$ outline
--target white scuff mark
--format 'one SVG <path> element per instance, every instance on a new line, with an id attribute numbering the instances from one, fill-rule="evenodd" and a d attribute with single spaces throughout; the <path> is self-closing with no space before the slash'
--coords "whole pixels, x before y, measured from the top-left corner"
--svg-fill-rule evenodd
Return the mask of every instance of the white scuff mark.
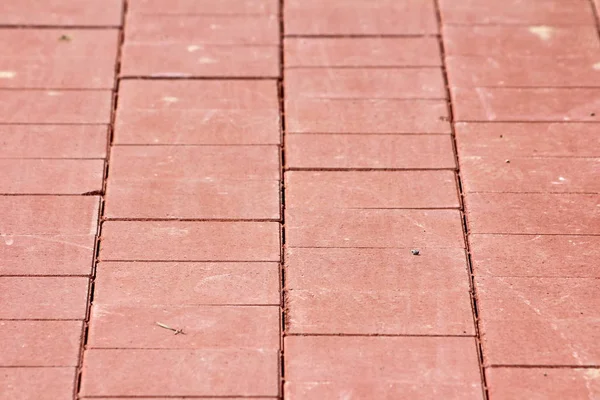
<path id="1" fill-rule="evenodd" d="M 0 79 L 11 79 L 15 77 L 16 76 L 16 72 L 12 71 L 0 71 Z"/>
<path id="2" fill-rule="evenodd" d="M 493 109 L 488 100 L 488 94 L 483 91 L 485 89 L 477 87 L 479 88 L 475 88 L 475 90 L 488 120 L 494 120 L 496 119 L 496 115 Z"/>
<path id="3" fill-rule="evenodd" d="M 176 97 L 170 96 L 166 96 L 162 98 L 163 101 L 169 103 L 174 103 L 179 101 L 180 100 Z"/>
<path id="4" fill-rule="evenodd" d="M 199 50 L 203 48 L 203 46 L 197 45 L 190 45 L 188 46 L 187 47 L 187 51 L 190 52 L 194 52 Z"/>
<path id="5" fill-rule="evenodd" d="M 214 64 L 218 62 L 218 61 L 212 58 L 208 57 L 202 57 L 198 59 L 198 62 L 202 64 Z"/>
<path id="6" fill-rule="evenodd" d="M 54 91 L 49 91 L 45 93 L 49 96 L 60 96 L 61 94 L 60 92 Z"/>
<path id="7" fill-rule="evenodd" d="M 4 237 L 4 241 L 7 246 L 11 246 L 14 242 L 14 239 L 9 237 L 3 236 Z"/>
<path id="8" fill-rule="evenodd" d="M 593 64 L 592 68 L 595 70 L 600 70 L 600 62 L 596 62 L 598 63 Z"/>
<path id="9" fill-rule="evenodd" d="M 548 41 L 552 36 L 554 32 L 554 28 L 547 26 L 532 26 L 530 27 L 529 28 L 529 32 L 537 36 L 542 40 L 544 41 Z"/>

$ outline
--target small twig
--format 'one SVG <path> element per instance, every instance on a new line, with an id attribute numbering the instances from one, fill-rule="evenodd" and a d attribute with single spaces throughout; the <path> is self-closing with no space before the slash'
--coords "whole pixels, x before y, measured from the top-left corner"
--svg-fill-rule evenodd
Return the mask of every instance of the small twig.
<path id="1" fill-rule="evenodd" d="M 173 328 L 165 324 L 159 323 L 161 322 L 156 322 L 157 325 L 162 328 L 173 331 L 175 335 L 181 334 L 185 334 L 186 333 L 182 330 L 184 329 L 179 329 Z"/>

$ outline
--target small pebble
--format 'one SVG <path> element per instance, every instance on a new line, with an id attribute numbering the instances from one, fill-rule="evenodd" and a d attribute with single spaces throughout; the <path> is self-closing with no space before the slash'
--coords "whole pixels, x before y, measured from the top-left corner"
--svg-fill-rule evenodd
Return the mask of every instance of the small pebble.
<path id="1" fill-rule="evenodd" d="M 505 163 L 510 163 L 510 161 L 511 160 L 507 159 L 506 158 Z"/>
<path id="2" fill-rule="evenodd" d="M 418 256 L 419 254 L 420 256 L 420 251 L 417 249 L 412 249 L 411 251 L 412 255 Z"/>

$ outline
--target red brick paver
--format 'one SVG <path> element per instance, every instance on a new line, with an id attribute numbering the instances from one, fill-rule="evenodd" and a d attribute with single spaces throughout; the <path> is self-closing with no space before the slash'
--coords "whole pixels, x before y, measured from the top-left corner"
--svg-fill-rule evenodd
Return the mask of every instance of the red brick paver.
<path id="1" fill-rule="evenodd" d="M 220 0 L 48 0 L 6 0 L 0 21 L 0 399 L 33 400 L 220 398 L 225 399 L 592 399 L 600 396 L 598 334 L 600 235 L 600 143 L 597 126 L 600 118 L 600 3 L 596 0 Z"/>

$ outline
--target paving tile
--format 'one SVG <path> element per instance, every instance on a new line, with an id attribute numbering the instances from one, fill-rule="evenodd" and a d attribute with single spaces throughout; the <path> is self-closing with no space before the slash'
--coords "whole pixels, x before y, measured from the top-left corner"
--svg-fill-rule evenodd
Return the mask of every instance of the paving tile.
<path id="1" fill-rule="evenodd" d="M 277 396 L 279 379 L 278 366 L 278 355 L 276 351 L 246 350 L 242 349 L 208 350 L 103 350 L 93 349 L 86 352 L 84 359 L 81 392 L 82 396 L 245 396 Z"/>
<path id="2" fill-rule="evenodd" d="M 132 179 L 137 180 L 152 176 L 158 180 L 191 179 L 211 181 L 224 180 L 269 180 L 278 181 L 280 177 L 280 170 L 279 151 L 277 146 L 117 146 L 112 150 L 111 163 L 111 178 L 118 180 Z"/>
<path id="3" fill-rule="evenodd" d="M 446 247 L 463 248 L 464 244 L 460 213 L 456 210 L 429 210 L 359 209 L 292 209 L 286 210 L 286 242 L 288 247 L 368 247 L 381 248 L 390 247 L 395 248 Z"/>
<path id="4" fill-rule="evenodd" d="M 0 302 L 3 306 L 0 310 L 0 319 L 78 319 L 82 320 L 85 318 L 89 279 L 85 277 L 26 277 L 0 277 Z"/>
<path id="5" fill-rule="evenodd" d="M 543 368 L 487 368 L 486 375 L 490 399 L 523 400 L 544 400 L 553 398 L 560 399 L 596 398 L 600 396 L 600 386 L 598 377 L 600 373 L 599 369 Z"/>
<path id="6" fill-rule="evenodd" d="M 107 305 L 198 305 L 221 304 L 279 304 L 279 269 L 277 263 L 220 263 L 100 263 L 97 268 L 96 287 L 94 297 L 94 304 Z"/>
<path id="7" fill-rule="evenodd" d="M 446 135 L 303 135 L 286 135 L 286 168 L 329 168 L 404 169 L 416 168 L 427 169 L 452 169 L 456 167 L 451 138 Z"/>
<path id="8" fill-rule="evenodd" d="M 280 38 L 279 27 L 279 20 L 276 15 L 252 16 L 183 15 L 175 17 L 171 16 L 128 14 L 125 32 L 126 41 L 137 43 L 184 43 L 189 46 L 207 44 L 230 45 L 279 45 Z"/>
<path id="9" fill-rule="evenodd" d="M 0 18 L 0 25 L 32 25 L 55 26 L 121 26 L 121 15 L 123 6 L 121 0 L 111 0 L 84 2 L 77 0 L 47 0 L 42 3 L 37 0 L 8 0 L 3 3 L 3 12 Z"/>
<path id="10" fill-rule="evenodd" d="M 284 12 L 285 35 L 370 35 L 413 34 L 432 34 L 437 33 L 437 24 L 434 6 L 432 1 L 408 0 L 401 2 L 390 0 L 382 0 L 375 2 L 367 0 L 331 0 L 324 2 L 317 0 L 289 0 L 285 3 Z"/>
<path id="11" fill-rule="evenodd" d="M 544 157 L 600 157 L 600 139 L 597 134 L 598 128 L 595 124 L 585 123 L 455 123 L 457 144 L 459 156 L 499 156 L 504 158 L 537 156 Z"/>
<path id="12" fill-rule="evenodd" d="M 278 144 L 280 140 L 279 100 L 275 81 L 147 81 L 125 81 L 120 84 L 119 99 L 119 107 L 116 118 L 115 144 Z"/>
<path id="13" fill-rule="evenodd" d="M 81 194 L 102 191 L 104 175 L 104 160 L 65 160 L 43 159 L 0 159 L 0 170 L 5 171 L 0 177 L 0 194 Z"/>
<path id="14" fill-rule="evenodd" d="M 277 0 L 222 0 L 218 2 L 211 0 L 137 0 L 128 5 L 128 14 L 167 15 L 277 15 L 279 4 Z"/>
<path id="15" fill-rule="evenodd" d="M 597 195 L 581 194 L 527 194 L 505 193 L 470 193 L 466 198 L 466 210 L 471 233 L 540 234 L 591 234 L 595 235 L 600 234 L 600 203 Z"/>
<path id="16" fill-rule="evenodd" d="M 558 0 L 532 0 L 525 2 L 518 0 L 501 1 L 497 0 L 465 0 L 458 2 L 450 0 L 440 0 L 440 8 L 443 24 L 476 25 L 549 25 L 553 26 L 568 25 L 594 25 L 594 19 L 593 12 L 588 1 L 584 0 L 571 0 L 567 2 Z"/>
<path id="17" fill-rule="evenodd" d="M 295 208 L 412 208 L 459 208 L 458 191 L 454 171 L 334 171 L 324 172 L 294 171 L 285 173 L 286 195 L 286 209 Z"/>
<path id="18" fill-rule="evenodd" d="M 482 399 L 482 394 L 475 342 L 472 338 L 438 337 L 286 337 L 285 342 L 286 355 L 285 360 L 286 381 L 284 391 L 286 398 L 337 398 L 341 397 L 395 399 L 428 398 L 439 397 L 443 398 Z M 422 371 L 431 371 L 426 375 Z"/>
<path id="19" fill-rule="evenodd" d="M 47 90 L 13 90 L 5 89 L 0 91 L 0 124 L 35 124 L 39 123 L 50 124 L 109 124 L 112 105 L 112 93 L 107 90 Z"/>
<path id="20" fill-rule="evenodd" d="M 193 306 L 131 306 L 94 304 L 92 310 L 88 344 L 88 348 L 162 348 L 169 349 L 178 348 L 201 349 L 208 348 L 231 349 L 264 349 L 279 350 L 280 311 L 278 306 L 237 307 Z M 157 322 L 176 329 L 182 329 L 185 334 L 176 334 L 159 326 Z"/>
<path id="21" fill-rule="evenodd" d="M 107 126 L 93 125 L 1 125 L 0 130 L 0 158 L 98 158 L 105 158 L 108 138 Z"/>
<path id="22" fill-rule="evenodd" d="M 600 313 L 600 299 L 596 296 L 598 284 L 596 278 L 535 278 L 505 277 L 476 277 L 476 285 L 485 365 L 598 365 L 600 360 L 600 350 L 597 345 L 600 338 L 597 323 Z"/>
<path id="23" fill-rule="evenodd" d="M 68 399 L 72 398 L 75 392 L 75 384 L 76 372 L 75 368 L 68 367 L 62 368 L 28 368 L 0 368 L 0 385 L 3 389 L 2 395 L 8 399 L 19 400 L 47 400 Z"/>
<path id="24" fill-rule="evenodd" d="M 0 216 L 0 230 L 4 236 L 13 235 L 90 235 L 96 232 L 99 204 L 99 198 L 95 196 L 66 197 L 58 196 L 0 196 L 0 210 L 4 210 Z"/>
<path id="25" fill-rule="evenodd" d="M 279 149 L 275 146 L 237 146 L 233 147 L 215 146 L 174 147 L 156 146 L 117 146 L 112 150 L 111 165 L 111 174 L 108 181 L 106 214 L 107 218 L 179 218 L 246 219 L 278 219 L 280 215 Z"/>
<path id="26" fill-rule="evenodd" d="M 193 261 L 279 261 L 280 235 L 278 222 L 186 222 L 180 221 L 154 222 L 110 221 L 103 224 L 102 241 L 100 256 L 101 260 L 165 260 L 174 261 L 178 260 Z"/>
<path id="27" fill-rule="evenodd" d="M 538 56 L 597 55 L 600 48 L 600 41 L 593 25 L 583 26 L 573 26 L 563 27 L 540 25 L 532 25 L 530 26 L 477 26 L 473 27 L 451 26 L 444 27 L 443 37 L 446 55 L 469 55 L 492 56 L 503 54 L 509 54 L 513 56 L 521 56 L 525 55 Z"/>
<path id="28" fill-rule="evenodd" d="M 600 183 L 597 178 L 600 174 L 600 158 L 509 158 L 469 156 L 459 158 L 464 192 L 497 192 L 542 193 L 600 193 Z"/>
<path id="29" fill-rule="evenodd" d="M 469 282 L 464 249 L 422 249 L 422 255 L 414 256 L 409 249 L 321 249 L 291 248 L 286 251 L 286 277 L 288 320 L 287 332 L 307 334 L 356 334 L 475 335 L 469 292 Z"/>
<path id="30" fill-rule="evenodd" d="M 600 236 L 580 236 L 534 235 L 536 236 L 474 234 L 469 237 L 472 264 L 477 276 L 549 277 L 600 277 L 600 270 L 596 266 L 600 261 Z"/>
<path id="31" fill-rule="evenodd" d="M 444 99 L 446 95 L 443 77 L 440 69 L 428 68 L 377 69 L 373 68 L 359 69 L 335 69 L 312 68 L 308 69 L 293 69 L 285 72 L 285 93 L 287 98 L 295 99 L 302 97 L 332 99 L 415 99 L 419 98 Z"/>
<path id="32" fill-rule="evenodd" d="M 5 54 L 0 59 L 0 88 L 31 88 L 48 89 L 52 88 L 89 89 L 113 89 L 119 38 L 118 30 L 100 30 L 80 29 L 76 30 L 40 29 L 0 29 L 0 46 Z"/>
<path id="33" fill-rule="evenodd" d="M 279 77 L 280 62 L 278 46 L 234 46 L 212 45 L 190 45 L 183 43 L 143 43 L 126 41 L 123 46 L 122 54 L 122 68 L 119 74 L 123 77 L 177 77 L 181 78 L 190 77 Z"/>
<path id="34" fill-rule="evenodd" d="M 575 56 L 562 57 L 558 56 L 519 56 L 515 57 L 509 55 L 481 56 L 450 56 L 445 59 L 451 84 L 456 87 L 570 87 L 589 87 L 600 86 L 600 59 L 597 55 Z"/>
<path id="35" fill-rule="evenodd" d="M 350 99 L 329 99 L 289 98 L 286 101 L 286 133 L 390 133 L 394 134 L 403 133 L 450 133 L 446 100 L 434 100 Z"/>
<path id="36" fill-rule="evenodd" d="M 11 275 L 90 275 L 93 262 L 95 234 L 81 235 L 37 234 L 22 234 L 18 235 L 0 234 L 0 275 L 4 276 Z"/>
<path id="37" fill-rule="evenodd" d="M 343 38 L 311 37 L 313 38 L 284 38 L 285 68 L 304 67 L 388 67 L 427 66 L 434 67 L 442 65 L 438 40 L 433 37 L 417 37 L 385 38 L 367 37 Z"/>
<path id="38" fill-rule="evenodd" d="M 0 355 L 0 365 L 11 367 L 54 367 L 77 366 L 78 362 L 82 333 L 83 324 L 79 321 L 0 321 L 0 341 L 3 347 L 3 351 Z"/>
<path id="39" fill-rule="evenodd" d="M 581 88 L 577 89 L 566 88 L 453 88 L 452 93 L 456 121 L 501 121 L 508 122 L 531 121 L 548 122 L 581 121 L 595 122 L 600 121 L 600 89 Z"/>
<path id="40" fill-rule="evenodd" d="M 106 198 L 106 218 L 151 219 L 258 220 L 280 220 L 280 185 L 279 181 L 221 180 L 214 182 L 206 182 L 192 176 L 172 180 L 154 179 L 115 179 L 109 187 Z"/>

